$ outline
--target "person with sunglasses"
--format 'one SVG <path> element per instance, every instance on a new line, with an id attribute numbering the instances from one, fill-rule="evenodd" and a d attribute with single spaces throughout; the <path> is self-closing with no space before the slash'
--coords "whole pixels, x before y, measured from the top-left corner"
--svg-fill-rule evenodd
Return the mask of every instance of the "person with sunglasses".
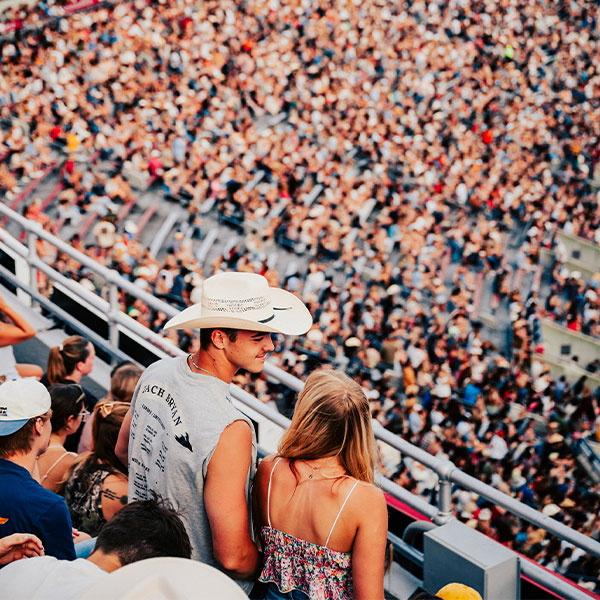
<path id="1" fill-rule="evenodd" d="M 94 410 L 94 421 L 92 433 L 92 450 L 82 454 L 75 459 L 63 490 L 65 499 L 68 505 L 74 527 L 93 536 L 97 536 L 103 525 L 127 503 L 128 483 L 126 467 L 115 456 L 114 450 L 121 425 L 130 405 L 125 402 L 99 402 Z"/>
<path id="2" fill-rule="evenodd" d="M 51 419 L 52 431 L 49 444 L 45 452 L 38 457 L 37 464 L 39 475 L 39 480 L 43 487 L 57 493 L 62 486 L 64 480 L 77 456 L 76 452 L 70 452 L 65 449 L 65 441 L 67 437 L 78 430 L 80 426 L 87 418 L 89 414 L 84 405 L 85 394 L 81 386 L 77 384 L 56 384 L 49 387 L 53 411 Z"/>

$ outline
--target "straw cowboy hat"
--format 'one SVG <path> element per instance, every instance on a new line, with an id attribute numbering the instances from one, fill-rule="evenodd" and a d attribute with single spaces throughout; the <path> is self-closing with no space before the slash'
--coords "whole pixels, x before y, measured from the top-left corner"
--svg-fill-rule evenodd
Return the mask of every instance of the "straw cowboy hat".
<path id="1" fill-rule="evenodd" d="M 289 292 L 278 288 L 270 287 L 266 278 L 257 274 L 233 272 L 224 272 L 210 277 L 203 282 L 200 301 L 184 310 L 166 323 L 165 329 L 217 328 L 222 327 L 237 329 L 297 335 L 306 333 L 312 325 L 312 316 L 302 301 Z"/>

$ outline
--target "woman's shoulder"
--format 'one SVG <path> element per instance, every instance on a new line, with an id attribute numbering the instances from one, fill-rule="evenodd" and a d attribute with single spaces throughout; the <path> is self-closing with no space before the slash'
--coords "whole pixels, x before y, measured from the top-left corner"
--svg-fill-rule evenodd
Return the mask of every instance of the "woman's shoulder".
<path id="1" fill-rule="evenodd" d="M 102 505 L 102 514 L 106 520 L 110 520 L 115 513 L 127 504 L 128 496 L 127 477 L 122 474 L 113 474 L 108 475 L 104 480 L 101 491 Z"/>
<path id="2" fill-rule="evenodd" d="M 383 491 L 379 487 L 372 483 L 358 480 L 354 480 L 358 482 L 352 494 L 354 507 L 361 511 L 363 506 L 371 509 L 371 507 L 378 508 L 382 506 L 386 506 L 386 501 Z"/>
<path id="3" fill-rule="evenodd" d="M 261 461 L 258 468 L 258 471 L 264 473 L 266 472 L 269 473 L 274 469 L 276 464 L 281 461 L 288 463 L 287 459 L 286 459 L 275 454 L 264 457 Z"/>
<path id="4" fill-rule="evenodd" d="M 265 466 L 262 468 L 266 468 L 268 465 L 273 466 L 278 459 L 287 460 L 282 458 L 275 454 L 274 454 L 266 456 L 262 459 L 260 464 Z"/>
<path id="5" fill-rule="evenodd" d="M 123 490 L 123 488 L 126 492 L 128 485 L 128 477 L 121 473 L 110 473 L 104 478 L 103 483 L 104 488 L 110 487 L 114 489 Z"/>

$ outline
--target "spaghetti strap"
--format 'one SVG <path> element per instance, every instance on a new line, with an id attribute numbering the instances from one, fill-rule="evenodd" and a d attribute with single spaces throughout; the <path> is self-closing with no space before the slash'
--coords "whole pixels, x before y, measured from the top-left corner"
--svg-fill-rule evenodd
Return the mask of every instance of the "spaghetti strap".
<path id="1" fill-rule="evenodd" d="M 76 457 L 76 454 L 69 452 L 65 451 L 47 470 L 45 474 L 41 477 L 40 482 L 41 483 L 43 483 L 46 479 L 52 470 L 58 465 L 61 460 L 67 456 L 71 455 L 75 455 Z M 53 446 L 56 447 L 58 446 Z"/>
<path id="2" fill-rule="evenodd" d="M 271 484 L 273 473 L 275 469 L 280 461 L 282 457 L 279 457 L 276 461 L 271 471 L 269 478 L 268 490 L 267 501 L 267 512 L 268 524 L 270 528 L 271 526 L 270 513 L 270 500 Z"/>
<path id="3" fill-rule="evenodd" d="M 339 511 L 333 523 L 326 541 L 324 546 L 327 547 L 331 536 L 341 514 L 350 496 L 358 484 L 360 480 L 356 480 L 354 484 L 348 493 L 344 501 L 341 506 Z"/>

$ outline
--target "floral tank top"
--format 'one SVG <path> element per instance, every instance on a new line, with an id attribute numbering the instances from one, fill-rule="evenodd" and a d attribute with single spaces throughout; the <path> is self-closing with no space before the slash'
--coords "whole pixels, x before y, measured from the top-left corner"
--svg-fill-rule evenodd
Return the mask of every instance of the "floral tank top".
<path id="1" fill-rule="evenodd" d="M 90 473 L 78 468 L 71 475 L 64 488 L 64 497 L 70 512 L 73 527 L 89 533 L 93 537 L 97 536 L 101 528 L 106 522 L 102 509 L 102 490 L 104 481 L 112 472 L 105 470 L 97 470 Z"/>
<path id="2" fill-rule="evenodd" d="M 302 591 L 312 600 L 351 600 L 353 596 L 351 554 L 333 550 L 327 547 L 330 537 L 346 503 L 359 482 L 355 482 L 346 497 L 331 528 L 324 546 L 306 541 L 271 527 L 270 514 L 270 495 L 272 475 L 280 459 L 278 459 L 270 473 L 267 501 L 267 514 L 269 525 L 263 527 L 261 531 L 264 553 L 264 567 L 258 580 L 265 583 L 273 582 L 282 593 L 288 592 L 294 589 Z"/>

